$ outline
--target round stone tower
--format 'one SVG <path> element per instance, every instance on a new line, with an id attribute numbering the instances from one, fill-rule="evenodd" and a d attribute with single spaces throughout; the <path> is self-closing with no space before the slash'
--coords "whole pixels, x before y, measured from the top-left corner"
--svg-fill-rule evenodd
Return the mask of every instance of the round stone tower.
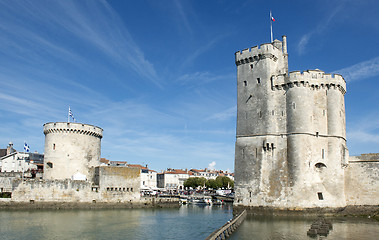
<path id="1" fill-rule="evenodd" d="M 44 124 L 45 143 L 44 170 L 44 179 L 48 179 L 52 180 L 57 179 L 72 179 L 74 175 L 84 177 L 88 180 L 93 180 L 95 167 L 100 165 L 101 149 L 101 141 L 103 129 L 95 126 L 81 123 L 57 122 L 55 123 L 48 123 Z"/>

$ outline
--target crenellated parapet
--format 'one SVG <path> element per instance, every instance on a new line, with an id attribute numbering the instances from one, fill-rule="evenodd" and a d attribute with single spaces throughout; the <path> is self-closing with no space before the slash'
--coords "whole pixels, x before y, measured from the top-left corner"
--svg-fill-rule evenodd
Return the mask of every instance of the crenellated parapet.
<path id="1" fill-rule="evenodd" d="M 260 46 L 256 46 L 239 51 L 235 53 L 235 62 L 237 66 L 242 64 L 246 64 L 251 62 L 255 62 L 263 59 L 267 59 L 268 58 L 274 60 L 272 61 L 277 61 L 278 57 L 283 54 L 283 44 L 280 40 L 276 40 L 272 43 L 261 44 Z"/>
<path id="2" fill-rule="evenodd" d="M 91 136 L 96 137 L 101 139 L 103 136 L 102 132 L 104 130 L 96 126 L 86 124 L 78 123 L 61 122 L 57 122 L 53 123 L 52 121 L 52 123 L 48 123 L 44 124 L 44 134 L 46 135 L 52 133 L 61 133 L 78 134 Z"/>
<path id="3" fill-rule="evenodd" d="M 272 89 L 277 90 L 286 89 L 294 87 L 309 87 L 313 90 L 328 89 L 336 89 L 340 91 L 344 95 L 346 92 L 346 83 L 344 79 L 341 75 L 337 74 L 329 74 L 317 69 L 315 70 L 308 70 L 303 72 L 297 71 L 290 72 L 287 76 L 287 74 L 272 76 Z"/>

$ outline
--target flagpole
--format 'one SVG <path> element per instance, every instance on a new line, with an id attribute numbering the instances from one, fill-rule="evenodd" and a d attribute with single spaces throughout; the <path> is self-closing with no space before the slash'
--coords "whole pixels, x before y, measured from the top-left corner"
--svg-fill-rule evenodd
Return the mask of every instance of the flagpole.
<path id="1" fill-rule="evenodd" d="M 270 9 L 270 22 L 271 36 L 271 44 L 273 41 L 273 37 L 272 24 L 272 14 Z"/>
<path id="2" fill-rule="evenodd" d="M 68 117 L 68 121 L 67 121 L 69 124 L 70 111 L 70 107 L 69 105 Z"/>

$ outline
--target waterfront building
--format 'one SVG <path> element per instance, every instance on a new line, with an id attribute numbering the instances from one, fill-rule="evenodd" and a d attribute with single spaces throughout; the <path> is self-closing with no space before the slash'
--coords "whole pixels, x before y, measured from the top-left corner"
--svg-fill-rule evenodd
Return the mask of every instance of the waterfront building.
<path id="1" fill-rule="evenodd" d="M 157 190 L 157 172 L 148 168 L 148 166 L 143 166 L 139 164 L 128 164 L 128 167 L 131 167 L 140 169 L 141 178 L 141 182 L 140 185 L 141 191 L 148 191 Z"/>
<path id="2" fill-rule="evenodd" d="M 23 176 L 28 177 L 36 177 L 36 174 L 38 174 L 38 177 L 43 177 L 39 175 L 41 175 L 43 171 L 44 154 L 41 154 L 37 152 L 32 153 L 26 152 L 20 152 L 14 149 L 12 143 L 9 143 L 7 149 L 1 149 L 2 156 L 0 158 L 0 172 L 18 172 L 23 173 Z"/>
<path id="3" fill-rule="evenodd" d="M 193 173 L 192 177 L 202 177 L 208 180 L 211 179 L 216 179 L 218 175 L 219 175 L 217 171 L 213 170 L 211 170 L 206 168 L 204 169 L 191 169 L 189 170 Z"/>
<path id="4" fill-rule="evenodd" d="M 374 205 L 379 203 L 379 189 L 378 161 L 369 164 L 349 162 L 349 155 L 346 143 L 345 104 L 346 83 L 343 77 L 337 74 L 329 74 L 317 69 L 313 70 L 288 72 L 287 37 L 283 36 L 282 41 L 276 40 L 272 42 L 235 52 L 235 63 L 237 67 L 237 122 L 235 152 L 235 187 L 236 195 L 234 204 L 238 206 L 289 208 L 342 207 L 351 204 L 356 205 L 363 204 Z M 365 192 L 364 196 L 359 196 L 359 192 Z M 350 184 L 356 182 L 360 184 Z M 354 187 L 359 186 L 359 190 Z"/>
<path id="5" fill-rule="evenodd" d="M 225 172 L 221 170 L 208 169 L 206 168 L 204 169 L 189 169 L 191 170 L 188 170 L 194 174 L 189 177 L 203 177 L 208 180 L 211 179 L 215 179 L 219 176 L 226 176 L 230 178 L 230 179 L 234 181 L 234 174 L 229 172 Z"/>
<path id="6" fill-rule="evenodd" d="M 187 171 L 180 169 L 172 169 L 170 168 L 165 171 L 157 174 L 157 186 L 158 188 L 162 188 L 168 191 L 179 191 L 184 190 L 184 184 L 185 180 L 189 178 L 193 173 L 189 171 Z"/>

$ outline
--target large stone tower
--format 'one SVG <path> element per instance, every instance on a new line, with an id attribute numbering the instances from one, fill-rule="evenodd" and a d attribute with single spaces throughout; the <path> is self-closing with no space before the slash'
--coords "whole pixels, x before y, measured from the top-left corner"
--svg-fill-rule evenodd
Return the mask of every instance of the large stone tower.
<path id="1" fill-rule="evenodd" d="M 102 129 L 96 126 L 78 123 L 58 122 L 54 123 L 48 123 L 44 124 L 45 144 L 44 171 L 44 179 L 48 179 L 52 180 L 57 179 L 72 179 L 76 176 L 84 176 L 88 180 L 93 181 L 94 173 L 94 167 L 100 166 Z"/>
<path id="2" fill-rule="evenodd" d="M 237 123 L 235 157 L 235 168 L 236 192 L 235 205 L 250 206 L 262 206 L 280 208 L 340 207 L 345 206 L 344 188 L 344 167 L 348 157 L 346 145 L 345 116 L 344 95 L 346 91 L 346 84 L 342 76 L 327 74 L 319 70 L 309 70 L 305 72 L 288 72 L 288 59 L 286 37 L 282 41 L 276 40 L 271 43 L 265 44 L 236 52 L 235 57 L 237 68 Z"/>

